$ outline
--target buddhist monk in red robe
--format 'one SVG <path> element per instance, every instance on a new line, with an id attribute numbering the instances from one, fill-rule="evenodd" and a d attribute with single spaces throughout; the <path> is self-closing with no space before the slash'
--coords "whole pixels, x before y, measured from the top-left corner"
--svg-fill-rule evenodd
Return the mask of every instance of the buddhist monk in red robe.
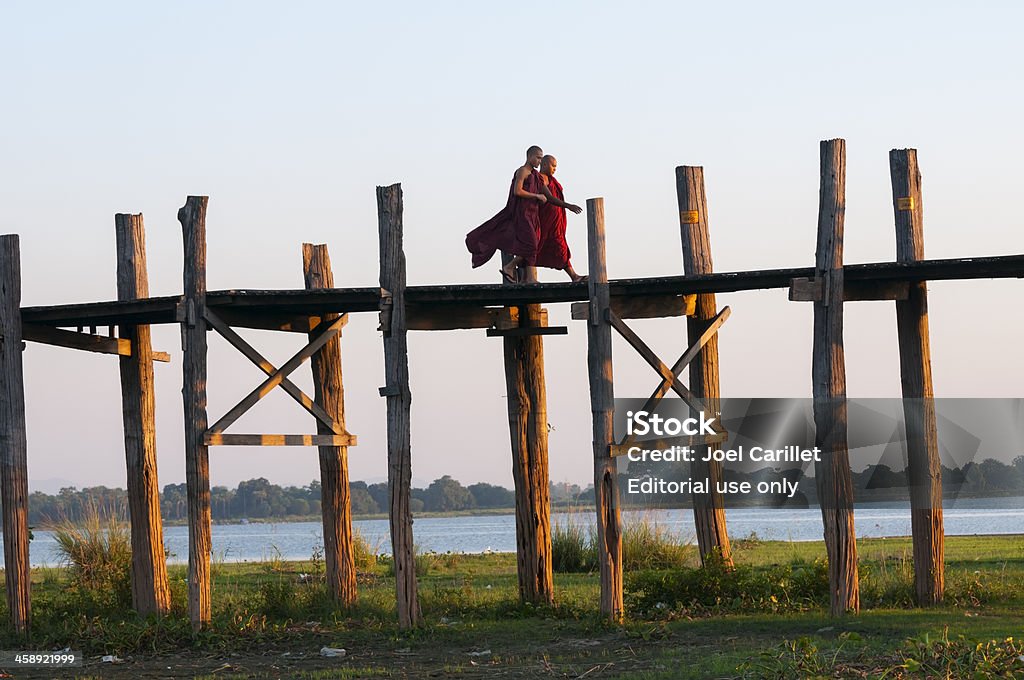
<path id="1" fill-rule="evenodd" d="M 582 210 L 579 206 L 565 202 L 563 187 L 554 176 L 557 166 L 557 158 L 547 154 L 541 159 L 540 176 L 550 195 L 549 200 L 539 206 L 540 238 L 536 259 L 536 265 L 560 270 L 565 272 L 573 282 L 579 282 L 587 278 L 575 272 L 570 261 L 571 254 L 566 239 L 566 208 L 578 215 Z"/>
<path id="2" fill-rule="evenodd" d="M 535 266 L 540 236 L 538 207 L 547 201 L 547 190 L 537 171 L 544 154 L 539 146 L 531 146 L 527 151 L 526 163 L 515 171 L 506 206 L 493 217 L 469 233 L 466 238 L 466 245 L 472 256 L 472 264 L 474 268 L 481 266 L 491 259 L 497 250 L 513 255 L 512 259 L 499 269 L 502 275 L 509 282 L 517 282 L 517 269 L 520 265 Z"/>

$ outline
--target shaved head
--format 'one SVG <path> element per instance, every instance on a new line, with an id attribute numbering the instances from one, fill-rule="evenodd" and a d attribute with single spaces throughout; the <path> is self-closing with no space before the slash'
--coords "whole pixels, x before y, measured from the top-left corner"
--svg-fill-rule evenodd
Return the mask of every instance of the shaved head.
<path id="1" fill-rule="evenodd" d="M 557 159 L 551 155 L 544 155 L 542 159 L 541 158 L 540 170 L 542 174 L 553 175 L 557 167 Z"/>
<path id="2" fill-rule="evenodd" d="M 538 146 L 534 145 L 528 148 L 527 152 L 527 156 L 530 156 L 536 153 L 542 152 L 542 148 Z"/>

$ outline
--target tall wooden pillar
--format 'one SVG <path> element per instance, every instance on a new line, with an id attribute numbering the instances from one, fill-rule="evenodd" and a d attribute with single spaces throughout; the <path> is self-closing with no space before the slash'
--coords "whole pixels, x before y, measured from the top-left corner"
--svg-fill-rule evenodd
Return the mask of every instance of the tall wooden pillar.
<path id="1" fill-rule="evenodd" d="M 387 421 L 389 505 L 390 528 L 396 579 L 397 610 L 401 629 L 419 625 L 422 617 L 417 593 L 411 508 L 411 395 L 409 380 L 406 313 L 404 299 L 406 284 L 406 265 L 403 247 L 402 193 L 400 183 L 385 187 L 377 187 L 380 263 L 380 286 L 390 294 L 389 304 L 385 304 L 386 325 L 383 339 L 386 383 L 380 393 L 387 398 Z"/>
<path id="2" fill-rule="evenodd" d="M 357 600 L 356 569 L 354 556 L 349 477 L 347 459 L 348 447 L 319 446 L 323 530 L 327 585 L 332 597 L 341 604 L 350 605 Z M 340 332 L 311 358 L 315 401 L 340 424 L 345 425 L 344 396 L 340 338 Z M 327 245 L 303 244 L 303 267 L 306 290 L 334 288 L 334 281 Z M 323 434 L 334 434 L 329 427 L 318 421 L 318 433 Z M 337 315 L 325 315 L 325 320 L 333 320 Z"/>
<path id="3" fill-rule="evenodd" d="M 504 337 L 503 347 L 516 505 L 517 562 L 520 598 L 524 601 L 553 604 L 554 598 L 551 544 L 546 392 L 542 336 Z M 542 312 L 540 304 L 519 306 L 521 326 L 539 326 Z M 531 267 L 527 269 L 527 282 L 536 282 L 536 269 Z"/>
<path id="4" fill-rule="evenodd" d="M 941 473 L 932 382 L 926 281 L 910 282 L 908 299 L 896 301 L 896 310 L 908 457 L 908 480 L 910 488 L 915 590 L 918 603 L 923 606 L 941 603 L 944 591 L 944 538 Z M 889 155 L 896 233 L 896 254 L 898 262 L 912 262 L 924 259 L 921 177 L 915 149 L 891 150 Z"/>
<path id="5" fill-rule="evenodd" d="M 181 311 L 181 325 L 183 356 L 183 400 L 189 536 L 189 551 L 188 604 L 193 628 L 197 630 L 211 620 L 210 574 L 211 520 L 208 446 L 204 443 L 204 434 L 208 427 L 207 404 L 207 327 L 204 316 L 206 289 L 206 251 L 205 224 L 208 196 L 190 196 L 177 214 L 182 227 L 184 249 L 183 296 Z"/>
<path id="6" fill-rule="evenodd" d="M 0 497 L 2 501 L 4 556 L 7 602 L 13 629 L 20 634 L 27 634 L 31 618 L 28 510 L 27 452 L 22 353 L 23 349 L 21 311 L 20 243 L 18 235 L 0 235 Z"/>
<path id="7" fill-rule="evenodd" d="M 120 325 L 119 336 L 130 341 L 131 355 L 119 357 L 122 410 L 127 470 L 127 490 L 130 514 L 132 555 L 131 584 L 133 605 L 139 614 L 166 614 L 171 608 L 161 519 L 156 451 L 154 376 L 150 327 L 146 325 Z M 117 258 L 117 293 L 119 302 L 149 298 L 144 224 L 142 214 L 116 214 L 115 219 Z"/>
<path id="8" fill-rule="evenodd" d="M 684 274 L 689 276 L 713 273 L 706 200 L 702 166 L 681 166 L 676 168 L 676 183 L 681 235 Z M 733 564 L 722 495 L 717 488 L 723 477 L 722 463 L 717 461 L 703 462 L 704 454 L 699 452 L 690 466 L 695 479 L 708 479 L 710 483 L 709 493 L 703 494 L 693 493 L 693 507 L 697 540 L 702 563 L 713 557 L 719 557 L 727 567 Z M 712 414 L 720 414 L 720 393 L 718 359 L 718 339 L 716 333 L 689 363 L 689 387 L 692 393 L 703 401 Z M 687 318 L 688 344 L 694 345 L 718 313 L 715 294 L 697 294 L 695 315 Z"/>
<path id="9" fill-rule="evenodd" d="M 854 521 L 852 481 L 848 453 L 845 361 L 843 339 L 843 244 L 845 209 L 845 140 L 836 139 L 820 142 L 821 171 L 815 276 L 822 284 L 823 293 L 820 300 L 814 302 L 814 325 L 812 366 L 813 408 L 816 432 L 815 443 L 821 450 L 821 461 L 815 464 L 815 477 L 824 526 L 824 536 L 829 564 L 830 610 L 833 616 L 859 610 L 859 593 Z"/>
<path id="10" fill-rule="evenodd" d="M 614 441 L 613 417 L 614 409 L 611 328 L 607 315 L 610 305 L 610 295 L 605 257 L 605 243 L 603 198 L 587 199 L 589 267 L 588 286 L 590 302 L 588 326 L 588 367 L 593 425 L 594 467 L 594 483 L 597 520 L 597 547 L 601 587 L 601 612 L 604 617 L 617 622 L 623 618 L 622 535 L 616 464 L 610 448 Z"/>

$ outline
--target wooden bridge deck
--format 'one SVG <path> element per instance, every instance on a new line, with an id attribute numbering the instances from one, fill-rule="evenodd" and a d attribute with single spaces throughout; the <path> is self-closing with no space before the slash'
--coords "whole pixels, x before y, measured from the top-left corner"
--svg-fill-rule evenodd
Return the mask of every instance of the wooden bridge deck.
<path id="1" fill-rule="evenodd" d="M 365 312 L 379 310 L 381 295 L 379 287 L 313 290 L 239 290 L 209 291 L 206 296 L 206 305 L 215 310 L 234 308 L 240 311 L 280 315 L 316 315 L 331 312 Z M 587 284 L 566 282 L 518 285 L 483 284 L 408 286 L 405 293 L 407 304 L 427 307 L 451 305 L 502 306 L 536 303 L 546 304 L 588 300 Z M 928 260 L 905 263 L 889 262 L 845 265 L 845 281 L 858 283 L 933 280 L 953 280 L 1024 277 L 1024 255 Z M 650 295 L 678 295 L 700 293 L 723 293 L 750 290 L 788 288 L 792 279 L 814 276 L 812 267 L 719 273 L 697 276 L 677 276 L 610 280 L 611 297 L 638 297 Z M 26 307 L 21 309 L 23 322 L 56 326 L 94 326 L 128 324 L 160 324 L 177 322 L 176 311 L 180 296 L 165 296 L 125 302 L 113 301 Z"/>

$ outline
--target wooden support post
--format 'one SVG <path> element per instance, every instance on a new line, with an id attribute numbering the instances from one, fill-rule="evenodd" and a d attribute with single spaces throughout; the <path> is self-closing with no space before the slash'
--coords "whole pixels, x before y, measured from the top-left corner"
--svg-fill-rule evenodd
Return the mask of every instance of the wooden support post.
<path id="1" fill-rule="evenodd" d="M 327 586 L 333 599 L 347 606 L 356 603 L 357 593 L 348 469 L 347 447 L 319 446 L 323 532 Z M 315 401 L 344 430 L 344 396 L 340 338 L 340 332 L 311 358 Z M 334 288 L 334 281 L 327 245 L 308 244 L 302 246 L 304 280 L 306 290 Z M 332 429 L 322 422 L 317 422 L 318 434 L 333 434 Z M 326 315 L 325 320 L 336 318 L 338 315 Z"/>
<path id="2" fill-rule="evenodd" d="M 814 302 L 813 356 L 812 361 L 813 407 L 816 432 L 815 443 L 822 451 L 822 461 L 815 464 L 815 477 L 824 526 L 824 535 L 829 565 L 830 611 L 833 616 L 859 610 L 858 570 L 855 537 L 852 482 L 848 451 L 845 361 L 843 339 L 843 247 L 845 204 L 845 140 L 836 139 L 820 142 L 820 190 L 815 272 L 815 277 L 824 280 L 822 299 Z"/>
<path id="3" fill-rule="evenodd" d="M 591 308 L 588 321 L 588 366 L 593 428 L 595 502 L 597 517 L 597 547 L 601 587 L 601 614 L 615 623 L 622 620 L 623 605 L 622 538 L 616 461 L 611 455 L 611 447 L 614 443 L 613 417 L 614 403 L 611 328 L 606 312 L 610 307 L 610 295 L 605 256 L 605 243 L 603 198 L 587 199 L 589 267 L 588 288 Z"/>
<path id="4" fill-rule="evenodd" d="M 543 349 L 543 338 L 538 335 L 506 336 L 503 340 L 504 363 L 515 492 L 517 553 L 517 565 L 520 599 L 527 602 L 553 604 L 554 600 L 550 515 L 547 412 Z M 538 303 L 519 307 L 518 321 L 521 327 L 539 327 L 542 323 L 542 309 Z M 525 282 L 536 283 L 536 268 L 526 267 Z"/>
<path id="5" fill-rule="evenodd" d="M 30 591 L 29 532 L 27 521 L 28 506 L 27 451 L 22 353 L 20 246 L 18 235 L 1 235 L 0 240 L 0 497 L 2 501 L 4 557 L 7 603 L 13 628 L 18 635 L 28 634 L 31 615 Z"/>
<path id="6" fill-rule="evenodd" d="M 127 471 L 127 490 L 130 512 L 132 557 L 131 582 L 133 606 L 140 615 L 165 614 L 170 611 L 170 597 L 163 538 L 156 456 L 154 373 L 150 326 L 122 324 L 118 326 L 120 337 L 128 342 L 132 349 L 130 356 L 119 356 L 122 410 Z M 117 295 L 119 301 L 149 298 L 143 215 L 139 214 L 116 214 L 115 219 L 117 262 Z"/>
<path id="7" fill-rule="evenodd" d="M 403 208 L 401 184 L 377 188 L 380 262 L 380 286 L 391 293 L 390 322 L 383 338 L 386 383 L 382 391 L 387 401 L 388 476 L 390 504 L 389 511 L 391 538 L 396 579 L 397 609 L 400 627 L 406 629 L 419 625 L 422 619 L 418 597 L 415 570 L 411 507 L 411 393 L 409 382 L 405 297 L 406 279 L 406 265 L 403 247 Z"/>
<path id="8" fill-rule="evenodd" d="M 932 381 L 926 281 L 910 282 L 907 299 L 896 301 L 896 311 L 908 457 L 908 482 L 910 487 L 915 589 L 918 603 L 923 606 L 938 604 L 944 599 L 944 537 L 941 472 Z M 896 255 L 898 263 L 924 260 L 921 178 L 915 149 L 891 150 L 889 155 L 896 233 Z"/>
<path id="9" fill-rule="evenodd" d="M 182 226 L 184 251 L 183 281 L 185 318 L 182 322 L 184 434 L 189 532 L 188 604 L 192 627 L 197 630 L 210 622 L 211 613 L 210 584 L 211 520 L 208 447 L 203 440 L 208 425 L 207 408 L 207 323 L 203 315 L 206 293 L 206 234 L 205 224 L 208 196 L 189 196 L 177 216 Z"/>
<path id="10" fill-rule="evenodd" d="M 684 275 L 691 276 L 713 273 L 705 190 L 702 166 L 678 166 L 676 170 L 676 185 L 680 225 Z M 717 461 L 703 462 L 703 453 L 698 453 L 691 465 L 691 474 L 696 479 L 709 479 L 709 493 L 692 495 L 696 535 L 702 563 L 706 565 L 709 559 L 720 559 L 727 568 L 733 565 L 722 494 L 718 490 L 718 485 L 723 479 L 722 463 Z M 720 414 L 720 394 L 718 356 L 718 340 L 716 335 L 711 337 L 689 364 L 689 387 L 694 396 L 703 401 L 712 414 Z M 695 344 L 718 314 L 715 294 L 699 294 L 694 315 L 687 318 L 688 344 Z"/>

